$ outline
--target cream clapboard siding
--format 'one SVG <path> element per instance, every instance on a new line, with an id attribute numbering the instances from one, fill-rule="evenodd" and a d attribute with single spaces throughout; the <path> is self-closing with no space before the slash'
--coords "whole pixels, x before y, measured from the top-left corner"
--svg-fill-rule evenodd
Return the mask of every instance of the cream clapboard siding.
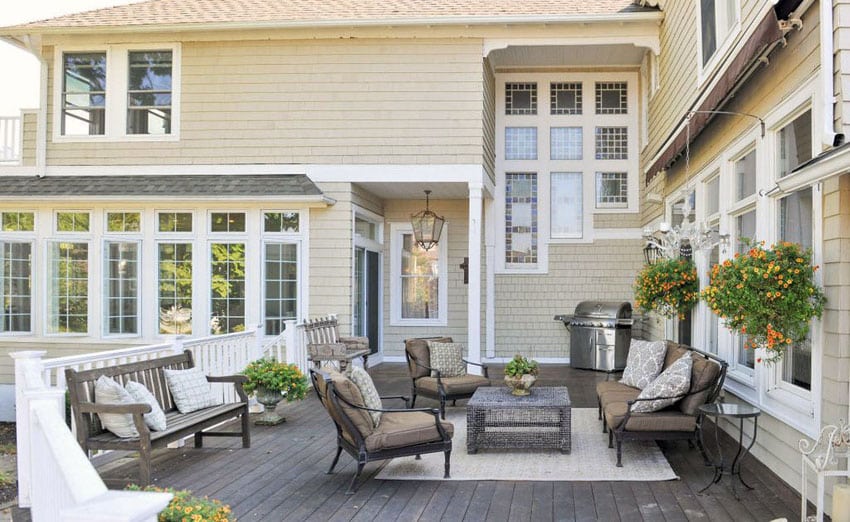
<path id="1" fill-rule="evenodd" d="M 468 335 L 467 328 L 468 299 L 467 286 L 463 284 L 463 273 L 459 266 L 468 254 L 468 202 L 464 200 L 431 200 L 430 208 L 446 219 L 446 228 L 444 232 L 448 239 L 448 257 L 447 261 L 448 279 L 448 326 L 391 326 L 391 295 L 394 284 L 391 280 L 392 244 L 391 224 L 395 222 L 408 223 L 410 214 L 416 210 L 416 205 L 412 205 L 410 200 L 384 200 L 385 224 L 383 267 L 384 288 L 383 297 L 383 348 L 385 356 L 396 357 L 404 357 L 404 340 L 410 338 L 449 335 L 456 342 L 465 343 Z"/>
<path id="2" fill-rule="evenodd" d="M 483 150 L 484 157 L 483 162 L 485 170 L 491 181 L 495 184 L 495 98 L 495 76 L 489 60 L 485 58 L 483 62 L 483 87 L 484 101 L 482 114 L 483 128 L 484 133 Z"/>
<path id="3" fill-rule="evenodd" d="M 836 112 L 835 116 L 837 132 L 845 134 L 845 137 L 850 137 L 850 0 L 834 0 L 834 37 L 835 47 L 834 51 L 835 75 Z"/>
<path id="4" fill-rule="evenodd" d="M 50 165 L 110 164 L 276 163 L 367 164 L 482 164 L 482 68 L 480 39 L 408 39 L 374 40 L 342 39 L 338 40 L 182 42 L 182 100 L 180 140 L 176 142 L 103 142 L 49 143 L 48 160 Z M 53 108 L 51 95 L 48 113 L 52 130 Z M 52 63 L 54 49 L 47 47 L 44 52 Z M 53 63 L 48 89 L 53 93 Z"/>
<path id="5" fill-rule="evenodd" d="M 496 274 L 496 357 L 511 357 L 516 353 L 530 354 L 541 358 L 563 358 L 569 356 L 569 333 L 562 323 L 553 320 L 554 315 L 572 313 L 579 302 L 589 300 L 633 301 L 632 282 L 643 263 L 642 240 L 598 240 L 591 244 L 549 244 L 549 274 L 529 275 Z"/>
<path id="6" fill-rule="evenodd" d="M 840 180 L 831 180 L 824 184 L 824 276 L 825 290 L 830 298 L 823 320 L 824 332 L 822 362 L 822 420 L 827 424 L 847 416 L 850 357 L 846 347 L 850 341 L 850 281 L 846 277 L 850 256 L 850 192 L 850 181 L 846 175 Z M 787 46 L 774 51 L 768 64 L 757 71 L 725 109 L 764 116 L 777 106 L 817 72 L 819 67 L 819 15 L 816 3 L 804 16 L 802 30 L 789 32 Z M 686 174 L 685 161 L 676 162 L 665 176 L 659 175 L 646 187 L 647 191 L 669 196 L 716 158 L 742 134 L 752 130 L 757 125 L 747 118 L 728 118 L 714 121 L 691 146 L 690 172 Z M 752 451 L 755 456 L 792 486 L 799 488 L 801 483 L 798 441 L 805 435 L 765 412 L 760 418 L 758 439 Z M 646 204 L 642 216 L 646 225 L 663 215 L 664 206 Z M 652 338 L 664 338 L 664 323 L 656 319 L 649 324 Z M 739 402 L 738 398 L 726 391 L 726 401 Z M 737 432 L 737 427 L 727 423 L 726 430 Z"/>
<path id="7" fill-rule="evenodd" d="M 683 1 L 665 3 L 665 21 L 660 27 L 660 41 L 662 52 L 658 58 L 658 90 L 649 101 L 649 145 L 643 151 L 643 163 L 649 162 L 657 153 L 666 140 L 675 130 L 689 108 L 697 98 L 703 87 L 698 81 L 701 60 L 698 30 L 698 15 L 696 9 L 700 2 Z M 747 27 L 759 21 L 758 16 L 764 3 L 762 0 L 741 0 L 741 27 Z M 693 81 L 682 82 L 682 78 L 689 78 Z M 741 33 L 734 38 L 741 40 Z"/>
<path id="8" fill-rule="evenodd" d="M 21 132 L 21 165 L 26 166 L 34 166 L 36 162 L 37 121 L 38 115 L 37 111 L 22 111 Z"/>
<path id="9" fill-rule="evenodd" d="M 352 184 L 352 202 L 357 206 L 381 216 L 384 214 L 383 204 L 383 200 L 363 187 L 357 184 Z"/>

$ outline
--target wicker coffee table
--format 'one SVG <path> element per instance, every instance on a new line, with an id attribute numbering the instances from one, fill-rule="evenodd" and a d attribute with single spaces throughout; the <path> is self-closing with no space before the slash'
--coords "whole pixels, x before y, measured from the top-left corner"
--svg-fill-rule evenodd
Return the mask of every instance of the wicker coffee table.
<path id="1" fill-rule="evenodd" d="M 482 448 L 553 448 L 560 449 L 562 453 L 571 453 L 571 404 L 567 387 L 533 387 L 530 395 L 520 397 L 512 395 L 507 387 L 480 387 L 468 402 L 467 409 L 467 452 L 473 454 Z"/>

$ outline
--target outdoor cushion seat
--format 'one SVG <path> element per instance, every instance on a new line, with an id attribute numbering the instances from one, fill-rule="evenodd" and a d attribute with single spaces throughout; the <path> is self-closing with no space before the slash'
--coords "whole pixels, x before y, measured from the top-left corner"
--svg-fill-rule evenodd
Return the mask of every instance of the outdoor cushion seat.
<path id="1" fill-rule="evenodd" d="M 152 442 L 161 439 L 170 439 L 172 435 L 197 424 L 210 416 L 218 416 L 227 414 L 231 412 L 235 414 L 239 412 L 240 408 L 244 408 L 243 403 L 232 403 L 228 404 L 223 404 L 205 409 L 183 414 L 176 410 L 170 411 L 166 413 L 166 430 L 150 432 L 150 439 Z M 94 435 L 89 438 L 92 442 L 106 442 L 116 440 L 116 436 L 110 432 L 104 432 L 97 435 Z M 126 440 L 138 440 L 138 437 L 126 438 Z"/>
<path id="2" fill-rule="evenodd" d="M 692 432 L 697 428 L 696 417 L 684 414 L 675 405 L 662 410 L 651 413 L 633 413 L 624 429 L 631 431 L 642 432 L 655 432 L 659 431 L 674 432 Z M 610 426 L 619 426 L 625 417 L 628 407 L 627 402 L 615 402 L 605 408 L 605 421 Z"/>
<path id="3" fill-rule="evenodd" d="M 447 394 L 452 395 L 472 395 L 479 386 L 490 386 L 490 380 L 482 376 L 468 374 L 463 376 L 441 378 L 442 384 Z M 437 379 L 433 377 L 422 377 L 417 382 L 417 386 L 420 392 L 424 391 L 429 392 L 434 395 L 438 395 L 438 386 Z"/>
<path id="4" fill-rule="evenodd" d="M 419 412 L 393 412 L 382 415 L 380 424 L 365 440 L 367 450 L 373 451 L 410 446 L 441 440 L 441 436 L 436 427 L 433 416 L 427 413 Z M 454 431 L 453 426 L 450 422 L 440 421 L 445 432 L 451 439 Z"/>
<path id="5" fill-rule="evenodd" d="M 611 391 L 600 397 L 603 410 L 604 410 L 610 405 L 616 403 L 626 403 L 635 400 L 640 395 L 640 390 L 633 388 L 630 389 L 617 391 Z"/>
<path id="6" fill-rule="evenodd" d="M 619 391 L 625 388 L 632 388 L 615 380 L 611 380 L 609 381 L 601 381 L 597 383 L 596 388 L 597 395 L 600 396 L 609 391 Z"/>

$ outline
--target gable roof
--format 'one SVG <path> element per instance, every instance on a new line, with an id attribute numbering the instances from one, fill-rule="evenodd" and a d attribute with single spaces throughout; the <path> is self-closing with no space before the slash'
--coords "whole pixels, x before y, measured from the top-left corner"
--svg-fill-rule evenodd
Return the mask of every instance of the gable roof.
<path id="1" fill-rule="evenodd" d="M 452 23 L 546 21 L 586 21 L 614 16 L 659 12 L 655 9 L 638 6 L 631 0 L 397 0 L 383 2 L 374 0 L 148 0 L 142 2 L 73 14 L 7 28 L 10 33 L 47 32 L 54 30 L 130 27 L 194 26 L 219 26 L 233 24 L 252 24 L 274 26 L 326 26 L 384 24 Z"/>

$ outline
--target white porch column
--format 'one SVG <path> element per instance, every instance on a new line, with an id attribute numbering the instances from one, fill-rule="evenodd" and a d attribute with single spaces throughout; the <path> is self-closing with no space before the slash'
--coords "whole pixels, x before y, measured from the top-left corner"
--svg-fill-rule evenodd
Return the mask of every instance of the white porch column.
<path id="1" fill-rule="evenodd" d="M 481 363 L 481 273 L 482 213 L 483 183 L 469 182 L 468 251 L 468 331 L 468 352 L 467 357 L 470 362 Z M 470 372 L 481 374 L 480 368 L 472 365 Z"/>
<path id="2" fill-rule="evenodd" d="M 484 200 L 485 251 L 486 266 L 485 289 L 485 321 L 486 355 L 489 359 L 495 357 L 495 258 L 496 254 L 495 243 L 496 228 L 494 216 L 495 214 L 495 201 L 490 198 Z"/>

